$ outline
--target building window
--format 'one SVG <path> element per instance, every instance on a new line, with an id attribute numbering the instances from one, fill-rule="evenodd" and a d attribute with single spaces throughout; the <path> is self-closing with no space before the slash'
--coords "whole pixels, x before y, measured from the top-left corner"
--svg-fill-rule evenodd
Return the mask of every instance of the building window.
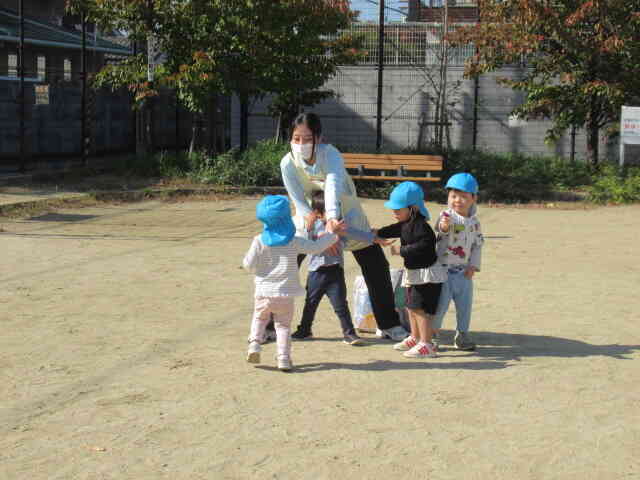
<path id="1" fill-rule="evenodd" d="M 18 75 L 18 55 L 16 54 L 9 54 L 8 57 L 8 76 L 11 77 L 17 77 Z"/>
<path id="2" fill-rule="evenodd" d="M 35 105 L 49 105 L 49 85 L 35 85 Z"/>
<path id="3" fill-rule="evenodd" d="M 72 64 L 70 59 L 66 58 L 64 60 L 64 81 L 71 81 L 72 79 Z"/>
<path id="4" fill-rule="evenodd" d="M 45 80 L 46 76 L 46 57 L 42 55 L 37 57 L 37 76 L 38 80 L 43 81 Z"/>

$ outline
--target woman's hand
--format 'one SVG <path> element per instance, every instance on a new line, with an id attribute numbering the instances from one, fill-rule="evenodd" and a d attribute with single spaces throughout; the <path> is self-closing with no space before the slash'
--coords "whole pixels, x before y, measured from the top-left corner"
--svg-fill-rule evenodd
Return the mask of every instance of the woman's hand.
<path id="1" fill-rule="evenodd" d="M 313 211 L 309 213 L 304 217 L 305 227 L 307 231 L 311 231 L 316 220 L 317 220 L 317 216 L 315 212 L 313 212 Z"/>
<path id="2" fill-rule="evenodd" d="M 400 246 L 398 245 L 391 245 L 390 250 L 391 255 L 400 255 Z"/>
<path id="3" fill-rule="evenodd" d="M 333 218 L 327 220 L 326 227 L 327 231 L 338 234 L 343 232 L 346 228 L 346 224 L 343 221 Z"/>

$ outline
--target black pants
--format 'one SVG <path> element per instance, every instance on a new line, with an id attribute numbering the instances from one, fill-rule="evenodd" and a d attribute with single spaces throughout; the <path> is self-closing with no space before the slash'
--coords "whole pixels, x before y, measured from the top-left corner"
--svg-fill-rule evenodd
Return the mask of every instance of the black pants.
<path id="1" fill-rule="evenodd" d="M 373 311 L 379 329 L 388 329 L 400 325 L 398 314 L 395 308 L 395 300 L 390 276 L 389 265 L 381 246 L 377 244 L 358 250 L 352 252 L 361 269 L 366 284 L 368 289 Z M 298 266 L 300 266 L 306 255 L 298 255 Z M 267 328 L 274 328 L 271 323 Z"/>
<path id="2" fill-rule="evenodd" d="M 334 310 L 340 321 L 343 335 L 355 334 L 355 330 L 353 324 L 347 301 L 347 290 L 343 268 L 339 265 L 331 265 L 333 266 L 322 267 L 317 270 L 308 272 L 305 303 L 300 324 L 297 328 L 303 331 L 311 332 L 312 326 L 318 306 L 326 293 Z"/>

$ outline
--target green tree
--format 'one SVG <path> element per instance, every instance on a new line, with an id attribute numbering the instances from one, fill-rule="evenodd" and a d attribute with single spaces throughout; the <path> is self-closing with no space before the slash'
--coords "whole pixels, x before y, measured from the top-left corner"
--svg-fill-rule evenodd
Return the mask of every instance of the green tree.
<path id="1" fill-rule="evenodd" d="M 97 77 L 97 85 L 110 85 L 114 88 L 125 86 L 134 92 L 139 103 L 156 94 L 158 84 L 176 87 L 181 102 L 195 114 L 206 111 L 214 94 L 234 94 L 239 97 L 244 114 L 241 132 L 242 146 L 246 146 L 247 138 L 246 112 L 250 100 L 272 94 L 277 96 L 276 104 L 285 109 L 297 101 L 303 104 L 311 99 L 321 98 L 316 91 L 334 73 L 338 64 L 348 62 L 356 57 L 355 41 L 344 37 L 332 41 L 325 38 L 348 24 L 352 14 L 325 0 L 69 0 L 74 10 L 86 9 L 91 19 L 108 28 L 116 28 L 130 32 L 133 38 L 144 40 L 152 36 L 166 56 L 164 64 L 155 70 L 153 83 L 147 80 L 144 54 L 118 65 L 107 66 Z"/>
<path id="2" fill-rule="evenodd" d="M 597 165 L 600 131 L 608 126 L 608 134 L 614 133 L 620 114 L 621 105 L 640 100 L 640 83 L 637 73 L 640 69 L 640 0 L 480 0 L 480 21 L 475 25 L 458 30 L 450 39 L 456 43 L 474 43 L 478 52 L 466 65 L 466 75 L 472 76 L 511 64 L 526 63 L 523 79 L 499 79 L 500 83 L 525 93 L 525 102 L 512 112 L 524 118 L 551 118 L 554 126 L 547 132 L 547 141 L 555 141 L 571 126 L 584 127 L 587 132 L 587 147 L 589 160 Z"/>

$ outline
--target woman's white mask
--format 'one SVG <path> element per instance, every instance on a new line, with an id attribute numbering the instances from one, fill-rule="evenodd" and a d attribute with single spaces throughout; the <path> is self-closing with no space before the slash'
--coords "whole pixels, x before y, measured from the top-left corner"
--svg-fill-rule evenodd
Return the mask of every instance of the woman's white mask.
<path id="1" fill-rule="evenodd" d="M 313 143 L 302 144 L 298 144 L 291 142 L 291 150 L 295 157 L 299 159 L 305 160 L 309 160 L 312 156 L 313 152 Z"/>

